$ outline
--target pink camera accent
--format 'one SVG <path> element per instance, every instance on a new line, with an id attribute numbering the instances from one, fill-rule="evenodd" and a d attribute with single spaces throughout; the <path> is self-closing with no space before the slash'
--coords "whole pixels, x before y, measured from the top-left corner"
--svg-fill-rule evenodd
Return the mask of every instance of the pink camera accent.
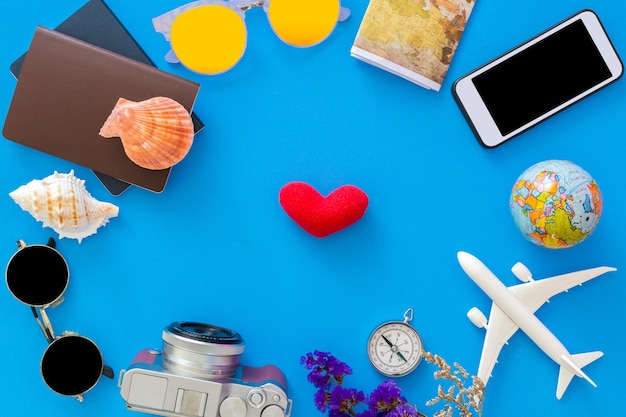
<path id="1" fill-rule="evenodd" d="M 160 355 L 159 351 L 155 349 L 144 349 L 138 352 L 131 363 L 131 365 L 139 363 L 153 364 Z"/>
<path id="2" fill-rule="evenodd" d="M 273 365 L 266 365 L 262 367 L 257 367 L 243 366 L 242 373 L 242 381 L 250 383 L 262 383 L 270 380 L 279 384 L 287 392 L 287 387 L 286 378 L 283 372 L 277 367 Z"/>

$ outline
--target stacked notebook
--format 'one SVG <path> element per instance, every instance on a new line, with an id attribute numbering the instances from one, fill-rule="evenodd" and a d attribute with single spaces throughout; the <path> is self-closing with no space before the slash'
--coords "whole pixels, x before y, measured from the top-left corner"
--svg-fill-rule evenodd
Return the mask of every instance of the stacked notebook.
<path id="1" fill-rule="evenodd" d="M 28 52 L 11 65 L 11 72 L 19 78 L 3 130 L 6 138 L 93 169 L 112 194 L 117 195 L 132 184 L 157 192 L 164 190 L 170 169 L 154 171 L 138 167 L 126 157 L 120 140 L 100 138 L 98 131 L 120 97 L 138 101 L 160 95 L 169 97 L 179 102 L 191 112 L 199 89 L 198 84 L 156 69 L 153 63 L 102 0 L 91 0 L 53 31 L 43 28 L 37 28 Z M 202 122 L 193 115 L 196 132 L 203 127 Z"/>

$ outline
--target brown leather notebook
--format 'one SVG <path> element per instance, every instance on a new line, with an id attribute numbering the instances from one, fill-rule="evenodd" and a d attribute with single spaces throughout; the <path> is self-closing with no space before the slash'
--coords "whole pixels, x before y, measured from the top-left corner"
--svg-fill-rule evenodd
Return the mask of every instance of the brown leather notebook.
<path id="1" fill-rule="evenodd" d="M 165 96 L 176 100 L 191 112 L 199 89 L 198 84 L 74 38 L 42 27 L 38 27 L 28 50 L 5 122 L 3 133 L 5 138 L 87 167 L 154 192 L 162 192 L 169 176 L 170 169 L 153 171 L 140 167 L 129 160 L 125 154 L 120 140 L 116 138 L 105 139 L 99 136 L 99 130 L 120 97 L 135 101 L 142 100 L 157 96 Z"/>

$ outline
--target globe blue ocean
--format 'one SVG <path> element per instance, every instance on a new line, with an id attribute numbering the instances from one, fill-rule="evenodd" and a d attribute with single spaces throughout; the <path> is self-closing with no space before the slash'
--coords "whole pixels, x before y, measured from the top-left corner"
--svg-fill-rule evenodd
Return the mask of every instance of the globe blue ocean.
<path id="1" fill-rule="evenodd" d="M 590 174 L 578 165 L 566 160 L 547 160 L 533 165 L 522 173 L 513 186 L 510 198 L 510 209 L 515 223 L 524 237 L 535 244 L 552 249 L 568 248 L 581 242 L 591 235 L 600 220 L 603 206 L 602 197 L 599 186 Z"/>

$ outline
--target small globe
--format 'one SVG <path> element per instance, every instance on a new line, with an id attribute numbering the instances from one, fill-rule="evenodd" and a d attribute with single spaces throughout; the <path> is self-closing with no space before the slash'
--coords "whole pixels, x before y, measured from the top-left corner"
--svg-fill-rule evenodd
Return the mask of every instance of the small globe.
<path id="1" fill-rule="evenodd" d="M 521 232 L 529 241 L 547 248 L 556 249 L 572 247 L 587 238 L 595 229 L 600 219 L 603 205 L 601 192 L 598 185 L 588 172 L 572 162 L 563 160 L 547 160 L 534 165 L 522 173 L 513 186 L 510 199 L 510 209 L 515 223 Z"/>

